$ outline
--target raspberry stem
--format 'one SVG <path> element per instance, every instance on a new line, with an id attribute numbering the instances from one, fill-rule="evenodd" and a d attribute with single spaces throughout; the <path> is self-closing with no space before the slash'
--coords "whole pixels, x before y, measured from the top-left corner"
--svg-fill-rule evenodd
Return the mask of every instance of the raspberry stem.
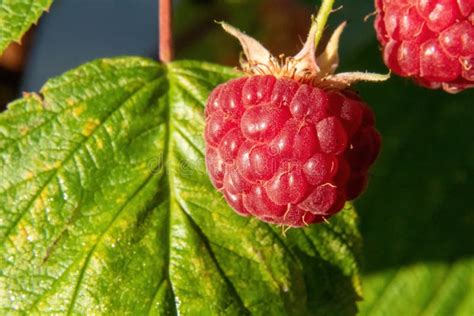
<path id="1" fill-rule="evenodd" d="M 173 58 L 174 52 L 173 48 L 172 25 L 172 0 L 159 0 L 159 58 L 161 62 L 166 63 L 170 62 Z"/>
<path id="2" fill-rule="evenodd" d="M 318 11 L 316 18 L 313 22 L 312 28 L 313 27 L 317 27 L 317 30 L 315 36 L 314 47 L 317 47 L 321 38 L 323 34 L 326 23 L 329 16 L 332 11 L 332 8 L 334 4 L 335 0 L 322 0 L 322 3 L 320 8 Z"/>

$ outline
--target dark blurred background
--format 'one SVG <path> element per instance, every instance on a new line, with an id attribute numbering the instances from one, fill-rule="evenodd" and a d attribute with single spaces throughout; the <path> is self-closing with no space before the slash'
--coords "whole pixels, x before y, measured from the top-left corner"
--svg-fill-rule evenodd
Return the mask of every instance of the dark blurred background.
<path id="1" fill-rule="evenodd" d="M 471 201 L 474 190 L 474 90 L 452 95 L 418 87 L 408 80 L 394 77 L 382 84 L 359 84 L 355 87 L 376 113 L 378 127 L 384 139 L 382 154 L 373 171 L 368 191 L 356 204 L 359 214 L 364 241 L 363 272 L 367 306 L 390 294 L 394 287 L 398 292 L 394 299 L 406 301 L 396 315 L 412 315 L 410 306 L 426 305 L 442 292 L 442 284 L 461 263 L 470 260 L 469 269 L 471 276 L 460 278 L 459 282 L 469 282 L 456 293 L 458 300 L 473 292 L 472 284 L 474 248 L 474 205 Z M 38 90 L 47 79 L 95 58 L 123 55 L 157 56 L 157 1 L 141 0 L 56 0 L 51 9 L 25 37 L 22 46 L 13 44 L 0 60 L 0 105 L 4 108 L 6 103 L 19 96 L 22 91 Z M 220 29 L 214 20 L 226 20 L 259 39 L 276 54 L 280 53 L 293 54 L 300 48 L 310 23 L 310 17 L 319 1 L 315 0 L 240 0 L 212 1 L 175 0 L 175 42 L 177 58 L 196 59 L 236 66 L 240 49 L 238 43 Z M 343 36 L 341 46 L 341 70 L 367 70 L 386 73 L 372 27 L 373 17 L 364 22 L 364 18 L 374 10 L 372 1 L 338 1 L 337 5 L 344 4 L 343 8 L 332 15 L 329 28 L 334 28 L 340 21 L 347 20 L 349 24 Z M 373 307 L 362 307 L 366 312 Z"/>

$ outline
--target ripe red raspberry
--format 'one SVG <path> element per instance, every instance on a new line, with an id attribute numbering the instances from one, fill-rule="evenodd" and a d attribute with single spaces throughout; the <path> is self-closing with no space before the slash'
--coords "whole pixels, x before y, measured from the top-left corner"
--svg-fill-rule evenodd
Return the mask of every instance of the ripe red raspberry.
<path id="1" fill-rule="evenodd" d="M 226 200 L 239 214 L 256 216 L 264 221 L 291 226 L 300 226 L 320 221 L 341 210 L 346 200 L 352 200 L 359 196 L 366 185 L 368 169 L 376 159 L 380 146 L 380 137 L 374 126 L 373 112 L 356 96 L 348 91 L 326 90 L 285 78 L 278 79 L 271 75 L 238 78 L 218 86 L 210 95 L 206 109 L 206 163 L 214 186 L 224 194 Z"/>
<path id="2" fill-rule="evenodd" d="M 338 60 L 337 50 L 339 37 L 345 24 L 341 25 L 334 33 L 328 43 L 325 51 L 316 59 L 315 54 L 318 38 L 316 33 L 325 27 L 322 23 L 313 22 L 307 42 L 300 53 L 293 57 L 277 59 L 255 40 L 223 22 L 224 29 L 239 39 L 243 47 L 247 59 L 242 62 L 242 69 L 247 75 L 220 85 L 214 89 L 210 95 L 205 109 L 206 121 L 205 137 L 206 145 L 206 165 L 213 184 L 224 196 L 229 205 L 238 213 L 245 216 L 254 216 L 266 222 L 288 226 L 302 226 L 322 221 L 341 210 L 346 202 L 359 196 L 366 186 L 369 168 L 374 162 L 380 150 L 380 137 L 374 126 L 374 114 L 357 95 L 347 89 L 350 84 L 358 80 L 384 80 L 382 76 L 365 73 L 352 73 L 334 74 Z"/>
<path id="3" fill-rule="evenodd" d="M 394 73 L 406 77 L 411 77 L 420 84 L 426 87 L 434 89 L 441 88 L 448 92 L 455 93 L 474 86 L 474 0 L 375 0 L 377 15 L 375 21 L 375 26 L 377 37 L 383 48 L 383 57 L 386 64 Z"/>

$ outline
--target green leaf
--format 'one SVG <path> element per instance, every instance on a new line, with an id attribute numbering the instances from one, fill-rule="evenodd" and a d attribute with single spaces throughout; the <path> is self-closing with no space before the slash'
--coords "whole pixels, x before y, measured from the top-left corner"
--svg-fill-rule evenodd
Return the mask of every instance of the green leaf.
<path id="1" fill-rule="evenodd" d="M 0 0 L 0 56 L 11 41 L 20 41 L 24 33 L 30 28 L 32 24 L 36 23 L 44 11 L 48 10 L 52 3 L 52 0 Z"/>
<path id="2" fill-rule="evenodd" d="M 0 115 L 0 254 L 0 306 L 2 313 L 53 313 L 98 314 L 105 313 L 218 315 L 262 314 L 281 315 L 353 315 L 359 294 L 357 255 L 361 246 L 356 214 L 351 208 L 346 210 L 326 224 L 314 225 L 304 229 L 293 229 L 284 234 L 280 228 L 236 215 L 209 182 L 203 162 L 203 108 L 208 94 L 216 85 L 238 75 L 230 69 L 203 63 L 182 61 L 163 66 L 153 61 L 139 58 L 120 58 L 95 61 L 49 81 L 38 94 L 29 94 L 10 105 L 8 111 Z"/>
<path id="3" fill-rule="evenodd" d="M 361 315 L 422 315 L 426 316 L 441 315 L 464 315 L 469 316 L 473 314 L 474 308 L 474 259 L 465 259 L 450 263 L 435 262 L 431 263 L 416 263 L 396 268 L 389 269 L 376 273 L 372 273 L 364 278 L 364 301 L 361 305 Z"/>

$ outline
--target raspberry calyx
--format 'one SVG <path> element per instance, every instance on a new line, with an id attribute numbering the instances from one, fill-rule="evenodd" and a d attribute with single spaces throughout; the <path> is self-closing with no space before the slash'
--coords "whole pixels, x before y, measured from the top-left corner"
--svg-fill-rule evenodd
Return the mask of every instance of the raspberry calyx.
<path id="1" fill-rule="evenodd" d="M 316 35 L 320 30 L 321 26 L 317 20 L 313 20 L 307 39 L 303 47 L 299 53 L 292 57 L 285 57 L 283 54 L 276 58 L 264 47 L 256 40 L 245 34 L 236 28 L 224 22 L 220 22 L 224 30 L 238 39 L 243 49 L 244 55 L 240 58 L 241 70 L 248 75 L 273 75 L 278 78 L 290 78 L 299 82 L 306 83 L 323 88 L 340 90 L 348 88 L 354 83 L 360 81 L 386 81 L 390 76 L 365 72 L 357 72 L 335 73 L 339 63 L 338 49 L 340 37 L 346 25 L 346 22 L 341 23 L 332 34 L 323 52 L 316 59 L 316 52 L 318 44 Z"/>

